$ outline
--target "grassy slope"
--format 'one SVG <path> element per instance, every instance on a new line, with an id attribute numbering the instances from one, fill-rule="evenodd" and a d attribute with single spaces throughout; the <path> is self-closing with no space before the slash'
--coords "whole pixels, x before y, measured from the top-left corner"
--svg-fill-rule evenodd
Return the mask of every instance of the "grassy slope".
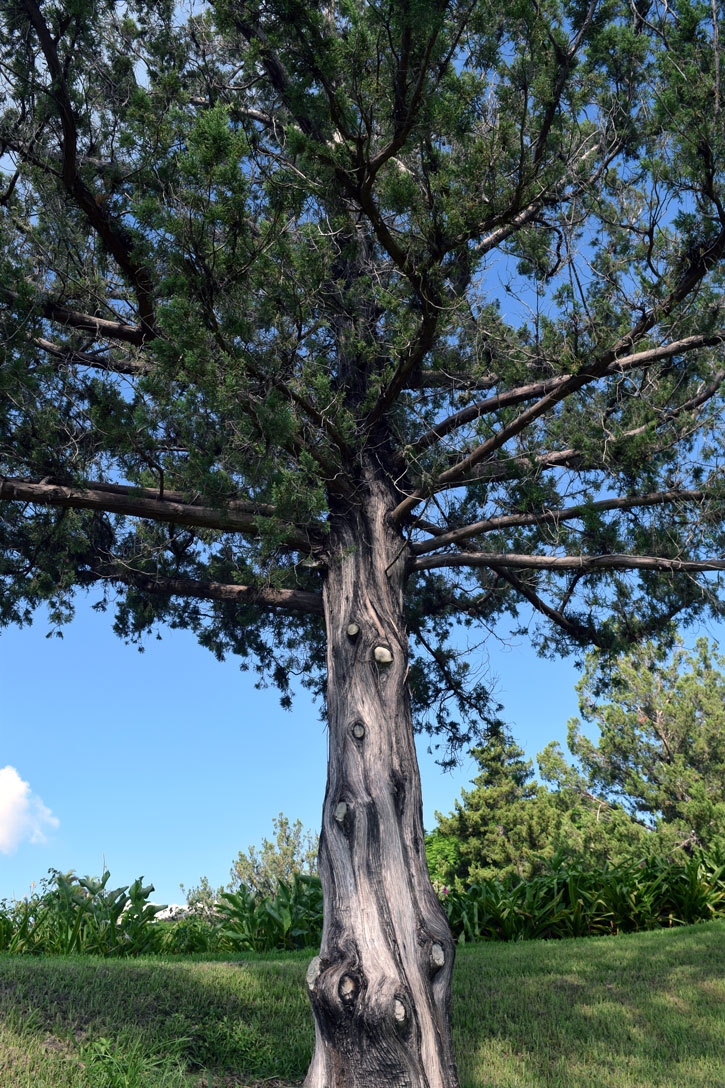
<path id="1" fill-rule="evenodd" d="M 612 938 L 467 946 L 459 951 L 454 977 L 452 1014 L 462 1088 L 725 1088 L 725 920 L 692 927 Z M 243 958 L 233 965 L 200 957 L 171 960 L 104 961 L 78 957 L 37 959 L 0 956 L 0 1085 L 4 1088 L 196 1088 L 210 1085 L 208 1070 L 214 1070 L 213 1088 L 277 1077 L 288 1083 L 302 1078 L 311 1054 L 313 1030 L 302 979 L 311 953 L 279 954 Z"/>

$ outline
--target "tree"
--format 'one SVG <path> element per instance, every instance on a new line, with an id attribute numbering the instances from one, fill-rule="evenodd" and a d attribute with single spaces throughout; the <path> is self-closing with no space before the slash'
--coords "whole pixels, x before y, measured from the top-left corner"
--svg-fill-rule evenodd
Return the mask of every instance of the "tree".
<path id="1" fill-rule="evenodd" d="M 431 880 L 438 895 L 447 894 L 449 889 L 448 885 L 452 885 L 460 862 L 460 840 L 454 836 L 443 834 L 437 826 L 431 833 L 426 833 L 425 840 L 426 861 Z"/>
<path id="2" fill-rule="evenodd" d="M 437 883 L 462 888 L 475 881 L 515 875 L 528 880 L 556 855 L 564 855 L 586 866 L 595 867 L 648 854 L 648 830 L 620 805 L 592 793 L 581 774 L 567 764 L 556 743 L 551 744 L 537 757 L 544 782 L 534 781 L 532 763 L 523 759 L 523 752 L 505 732 L 499 732 L 471 751 L 481 771 L 473 780 L 473 790 L 463 790 L 453 812 L 446 817 L 436 812 L 438 823 L 426 844 L 430 872 Z M 556 789 L 548 789 L 546 783 L 554 784 Z"/>
<path id="3" fill-rule="evenodd" d="M 654 842 L 649 830 L 620 804 L 592 792 L 582 775 L 567 763 L 557 742 L 552 742 L 536 757 L 543 784 L 539 799 L 548 811 L 548 844 L 542 852 L 547 858 L 561 852 L 576 860 L 578 864 L 597 869 L 611 863 L 640 862 L 653 853 L 659 853 L 660 842 Z M 547 788 L 546 783 L 555 787 Z"/>
<path id="4" fill-rule="evenodd" d="M 187 890 L 183 883 L 179 885 L 182 892 L 185 896 L 188 909 L 208 919 L 214 917 L 216 907 L 224 890 L 224 886 L 213 887 L 207 876 L 203 874 L 198 885 L 193 885 Z"/>
<path id="5" fill-rule="evenodd" d="M 660 630 L 665 622 L 722 613 L 723 529 L 722 429 L 723 119 L 718 8 L 688 0 L 514 0 L 342 0 L 318 6 L 291 0 L 215 0 L 182 17 L 171 0 L 2 0 L 2 223 L 0 241 L 3 354 L 0 408 L 2 622 L 25 623 L 44 601 L 58 626 L 71 617 L 74 592 L 96 590 L 99 608 L 115 605 L 115 630 L 131 641 L 166 623 L 191 629 L 217 656 L 233 653 L 288 700 L 291 676 L 325 696 L 330 761 L 318 858 L 326 911 L 322 946 L 306 977 L 317 1033 L 307 1087 L 457 1084 L 448 1017 L 454 945 L 426 869 L 414 729 L 428 729 L 444 766 L 496 716 L 484 681 L 469 670 L 454 628 L 487 633 L 497 617 L 539 621 L 538 644 L 552 654 L 593 645 L 615 652 Z"/>
<path id="6" fill-rule="evenodd" d="M 261 850 L 259 854 L 253 845 L 248 846 L 246 854 L 240 850 L 230 869 L 231 880 L 225 890 L 235 891 L 242 883 L 256 897 L 275 896 L 279 881 L 291 883 L 295 873 L 306 875 L 316 874 L 317 868 L 316 858 L 319 847 L 319 836 L 305 831 L 299 818 L 291 826 L 288 818 L 281 813 L 272 821 L 276 836 L 275 843 L 263 837 Z M 202 876 L 199 885 L 191 887 L 188 891 L 180 885 L 186 896 L 187 904 L 190 908 L 208 915 L 212 914 L 224 891 L 224 886 L 213 887 L 206 876 Z"/>
<path id="7" fill-rule="evenodd" d="M 482 879 L 514 873 L 522 877 L 529 876 L 532 870 L 532 861 L 546 850 L 550 828 L 547 821 L 541 825 L 542 806 L 537 804 L 541 789 L 534 780 L 532 763 L 523 759 L 523 750 L 502 730 L 490 737 L 483 745 L 473 748 L 471 754 L 479 766 L 479 773 L 473 780 L 473 790 L 462 790 L 461 799 L 455 802 L 455 811 L 446 818 L 436 811 L 437 831 L 442 838 L 450 837 L 458 848 L 442 871 L 446 883 L 456 881 L 465 884 Z"/>
<path id="8" fill-rule="evenodd" d="M 582 719 L 600 731 L 595 743 L 584 733 L 581 719 L 573 718 L 568 725 L 568 745 L 582 771 L 568 766 L 560 755 L 556 777 L 574 779 L 580 792 L 616 802 L 644 827 L 657 830 L 668 846 L 708 846 L 718 839 L 725 842 L 725 676 L 721 670 L 725 662 L 703 637 L 697 640 L 693 653 L 688 653 L 679 637 L 671 654 L 667 655 L 657 643 L 649 641 L 620 659 L 607 675 L 607 689 L 602 690 L 601 660 L 597 653 L 588 654 L 585 672 L 577 688 Z"/>
<path id="9" fill-rule="evenodd" d="M 243 884 L 255 895 L 273 896 L 276 892 L 279 881 L 291 882 L 294 874 L 311 875 L 316 874 L 316 858 L 319 846 L 319 836 L 313 836 L 308 832 L 303 835 L 303 825 L 298 818 L 291 827 L 288 818 L 281 813 L 273 821 L 276 838 L 274 843 L 263 837 L 261 853 L 258 855 L 254 846 L 249 846 L 246 855 L 240 851 L 230 871 L 232 881 L 230 888 Z"/>

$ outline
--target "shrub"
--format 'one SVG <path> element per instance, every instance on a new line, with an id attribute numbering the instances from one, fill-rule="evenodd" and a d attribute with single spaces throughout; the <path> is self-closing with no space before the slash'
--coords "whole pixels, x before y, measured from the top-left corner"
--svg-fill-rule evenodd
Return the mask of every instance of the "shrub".
<path id="1" fill-rule="evenodd" d="M 655 857 L 636 863 L 623 863 L 592 870 L 560 853 L 549 861 L 546 871 L 525 881 L 514 877 L 478 881 L 462 891 L 454 890 L 445 896 L 444 905 L 454 937 L 462 944 L 466 941 L 572 937 L 636 931 L 664 926 L 683 925 L 725 914 L 725 856 L 717 850 L 707 854 L 700 852 L 683 863 Z"/>
<path id="2" fill-rule="evenodd" d="M 146 901 L 154 886 L 135 881 L 130 887 L 107 891 L 108 871 L 99 882 L 51 870 L 51 879 L 41 882 L 43 890 L 24 901 L 0 904 L 0 952 L 48 954 L 79 952 L 108 956 L 156 953 L 167 954 L 287 950 L 319 946 L 322 930 L 322 888 L 318 877 L 296 873 L 291 882 L 279 881 L 274 895 L 256 896 L 243 884 L 237 892 L 224 892 L 210 915 L 191 915 L 176 921 L 155 921 L 159 908 Z M 722 850 L 700 851 L 686 861 L 653 857 L 641 861 L 593 868 L 560 853 L 545 863 L 546 870 L 527 880 L 516 876 L 479 880 L 463 890 L 440 888 L 440 894 L 454 938 L 460 943 L 470 941 L 576 937 L 617 933 L 688 924 L 725 914 L 725 854 Z"/>
<path id="3" fill-rule="evenodd" d="M 276 896 L 255 897 L 243 884 L 237 892 L 224 892 L 218 908 L 223 918 L 222 937 L 239 950 L 262 951 L 276 949 L 292 949 L 319 945 L 322 931 L 322 891 L 319 877 L 295 873 L 291 883 L 278 881 Z"/>
<path id="4" fill-rule="evenodd" d="M 155 941 L 154 921 L 156 913 L 165 908 L 146 902 L 154 888 L 151 884 L 144 886 L 140 877 L 130 885 L 106 891 L 110 874 L 107 870 L 100 881 L 89 877 L 79 878 L 72 874 L 49 869 L 50 877 L 41 880 L 41 890 L 25 900 L 0 903 L 0 950 L 16 953 L 60 954 L 77 952 L 104 955 L 134 955 L 154 951 Z"/>

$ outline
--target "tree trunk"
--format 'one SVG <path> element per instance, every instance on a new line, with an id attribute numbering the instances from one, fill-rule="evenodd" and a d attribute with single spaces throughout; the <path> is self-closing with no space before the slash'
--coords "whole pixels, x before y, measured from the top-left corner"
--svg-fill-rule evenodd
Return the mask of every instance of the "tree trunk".
<path id="1" fill-rule="evenodd" d="M 457 1088 L 458 1081 L 452 1048 L 449 1011 L 454 947 L 446 917 L 432 887 L 425 859 L 420 782 L 407 686 L 408 655 L 403 613 L 405 542 L 388 523 L 387 514 L 395 505 L 388 487 L 372 468 L 366 470 L 357 506 L 332 515 L 330 561 L 324 592 L 328 645 L 329 761 L 318 865 L 324 894 L 324 925 L 320 954 L 308 965 L 307 984 L 315 1019 L 316 1047 L 304 1088 Z"/>

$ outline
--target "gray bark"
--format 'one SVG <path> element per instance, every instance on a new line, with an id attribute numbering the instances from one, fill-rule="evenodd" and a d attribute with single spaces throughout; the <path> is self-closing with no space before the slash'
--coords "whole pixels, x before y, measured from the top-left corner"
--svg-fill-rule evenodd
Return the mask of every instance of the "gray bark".
<path id="1" fill-rule="evenodd" d="M 332 516 L 330 559 L 323 596 L 328 638 L 329 762 L 318 865 L 324 894 L 324 926 L 320 954 L 308 966 L 307 985 L 315 1019 L 316 1047 L 305 1088 L 458 1088 L 451 1040 L 449 1010 L 454 947 L 446 917 L 432 887 L 426 866 L 420 782 L 407 687 L 408 653 L 403 614 L 403 590 L 406 557 L 404 542 L 387 518 L 395 502 L 382 479 L 370 468 L 365 472 L 358 504 Z"/>

